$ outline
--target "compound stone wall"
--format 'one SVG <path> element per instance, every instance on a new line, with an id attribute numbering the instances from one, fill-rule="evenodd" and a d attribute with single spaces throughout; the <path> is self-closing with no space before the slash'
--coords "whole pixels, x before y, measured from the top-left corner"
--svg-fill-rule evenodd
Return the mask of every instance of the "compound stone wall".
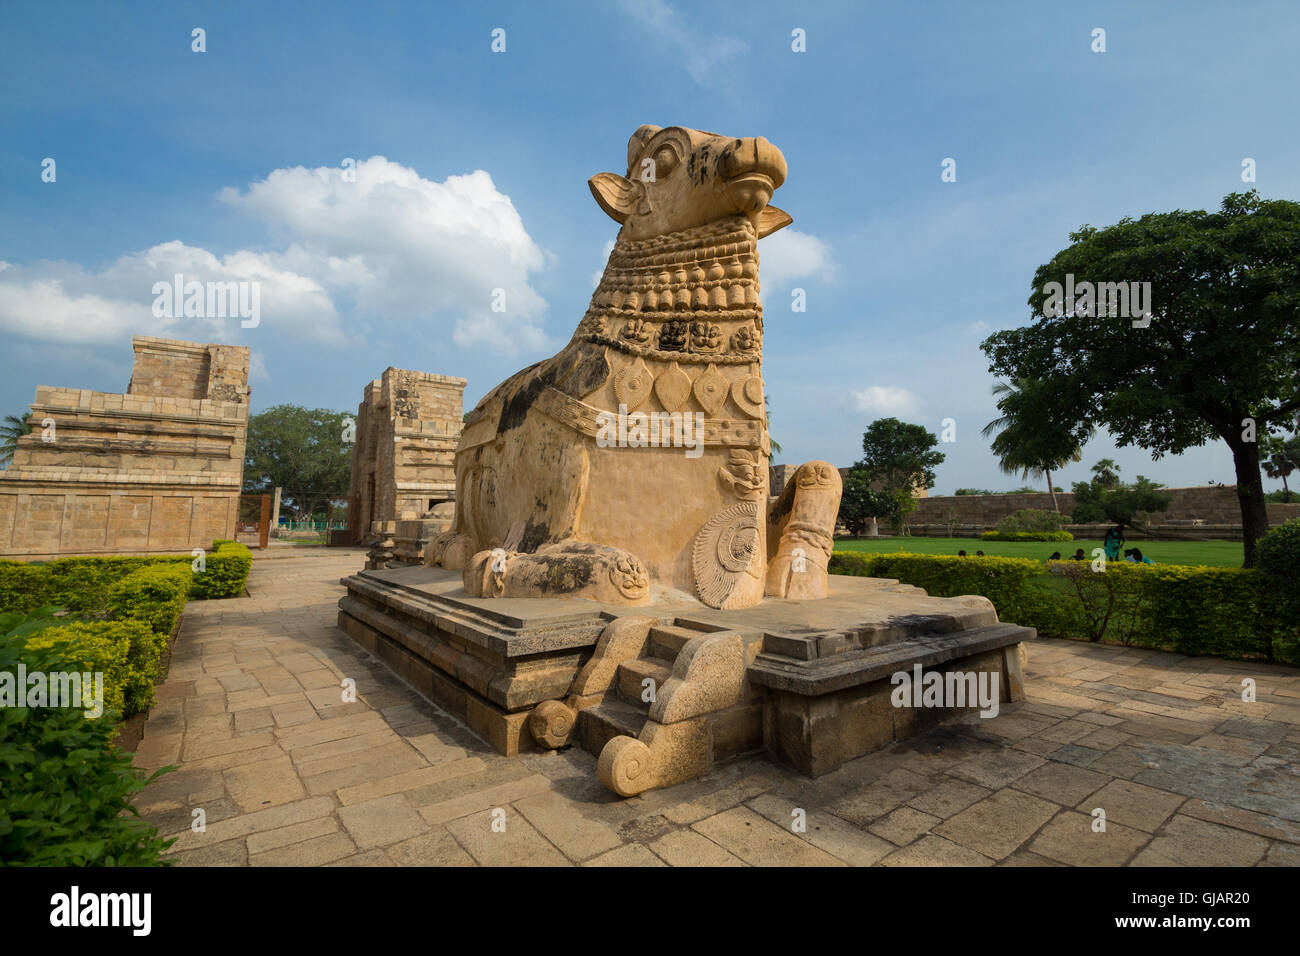
<path id="1" fill-rule="evenodd" d="M 0 556 L 36 560 L 71 554 L 172 552 L 210 547 L 215 538 L 234 538 L 247 433 L 249 349 L 135 336 L 133 372 L 127 394 L 39 386 L 31 410 L 32 433 L 19 439 L 11 465 L 0 474 Z"/>

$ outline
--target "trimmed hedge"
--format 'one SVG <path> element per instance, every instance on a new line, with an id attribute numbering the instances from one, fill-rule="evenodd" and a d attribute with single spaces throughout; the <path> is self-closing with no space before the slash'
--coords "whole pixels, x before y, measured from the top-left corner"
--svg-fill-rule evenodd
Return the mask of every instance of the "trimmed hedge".
<path id="1" fill-rule="evenodd" d="M 112 745 L 116 731 L 112 719 L 86 719 L 82 710 L 68 707 L 0 707 L 0 859 L 8 866 L 139 866 L 166 865 L 159 856 L 173 841 L 159 839 L 156 828 L 140 822 L 131 797 L 168 767 L 146 779 L 131 767 L 131 758 Z M 0 672 L 16 673 L 21 662 L 29 673 L 61 671 L 80 653 L 63 644 L 37 645 L 0 640 Z"/>
<path id="2" fill-rule="evenodd" d="M 982 540 L 991 541 L 1029 541 L 1052 542 L 1063 542 L 1075 540 L 1073 534 L 1065 531 L 1021 531 L 1017 532 L 999 531 L 988 531 L 981 534 Z"/>
<path id="3" fill-rule="evenodd" d="M 183 610 L 193 582 L 193 575 L 188 565 L 173 563 L 152 565 L 131 573 L 120 580 L 111 588 L 104 606 L 113 620 L 137 619 L 146 622 L 153 632 L 166 638 L 172 631 Z"/>
<path id="4" fill-rule="evenodd" d="M 194 575 L 193 596 L 202 599 L 237 597 L 244 593 L 252 561 L 251 551 L 244 544 L 224 539 L 214 541 L 213 551 L 205 556 L 206 567 L 204 571 Z"/>
<path id="5" fill-rule="evenodd" d="M 152 669 L 144 670 L 134 665 L 147 660 L 147 648 L 151 645 L 153 636 L 147 625 L 138 621 L 112 622 L 108 621 L 74 622 L 49 628 L 26 639 L 25 645 L 31 652 L 48 651 L 58 660 L 50 669 L 68 672 L 99 672 L 104 674 L 104 713 L 110 722 L 144 708 L 136 706 L 142 696 L 152 699 Z"/>
<path id="6" fill-rule="evenodd" d="M 0 610 L 27 612 L 46 606 L 62 607 L 73 613 L 95 612 L 104 608 L 115 585 L 125 577 L 143 569 L 160 565 L 190 565 L 195 559 L 189 555 L 121 556 L 62 557 L 39 565 L 0 559 Z M 205 571 L 193 575 L 190 596 L 197 599 L 234 597 L 243 594 L 251 565 L 251 553 L 247 547 L 234 541 L 219 539 L 204 557 Z"/>
<path id="7" fill-rule="evenodd" d="M 1140 565 L 1127 562 L 1108 562 L 1104 574 L 1091 571 L 1091 562 L 1040 562 L 1016 558 L 834 552 L 829 566 L 832 573 L 893 578 L 944 598 L 974 593 L 991 599 L 1001 619 L 1035 628 L 1044 635 L 1174 650 L 1184 653 L 1300 663 L 1300 623 L 1284 606 L 1285 599 L 1266 575 L 1256 570 L 1174 565 Z"/>

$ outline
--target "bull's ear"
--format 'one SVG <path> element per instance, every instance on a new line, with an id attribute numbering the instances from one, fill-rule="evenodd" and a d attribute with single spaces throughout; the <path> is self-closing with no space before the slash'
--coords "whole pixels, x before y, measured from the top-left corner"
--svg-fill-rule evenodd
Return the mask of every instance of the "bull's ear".
<path id="1" fill-rule="evenodd" d="M 637 194 L 636 185 L 623 176 L 607 172 L 598 174 L 589 179 L 589 187 L 599 206 L 615 221 L 622 225 L 636 208 Z"/>
<path id="2" fill-rule="evenodd" d="M 758 226 L 758 238 L 765 237 L 792 223 L 792 218 L 789 214 L 777 207 L 770 205 L 766 205 L 760 214 Z"/>

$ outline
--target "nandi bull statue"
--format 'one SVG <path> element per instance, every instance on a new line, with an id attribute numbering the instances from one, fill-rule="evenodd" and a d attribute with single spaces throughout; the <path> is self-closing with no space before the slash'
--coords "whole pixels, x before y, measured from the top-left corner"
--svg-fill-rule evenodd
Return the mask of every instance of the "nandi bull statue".
<path id="1" fill-rule="evenodd" d="M 456 524 L 427 548 L 426 564 L 462 570 L 467 594 L 488 597 L 580 596 L 628 606 L 650 602 L 652 583 L 686 592 L 714 608 L 749 608 L 767 595 L 797 599 L 823 598 L 841 487 L 838 470 L 820 460 L 802 465 L 775 502 L 768 502 L 769 446 L 761 356 L 763 328 L 757 242 L 793 220 L 768 201 L 787 177 L 783 154 L 763 137 L 738 139 L 681 127 L 641 126 L 629 140 L 627 176 L 599 173 L 588 182 L 598 205 L 622 226 L 598 287 L 571 341 L 558 354 L 511 377 L 486 395 L 467 418 L 456 454 Z"/>

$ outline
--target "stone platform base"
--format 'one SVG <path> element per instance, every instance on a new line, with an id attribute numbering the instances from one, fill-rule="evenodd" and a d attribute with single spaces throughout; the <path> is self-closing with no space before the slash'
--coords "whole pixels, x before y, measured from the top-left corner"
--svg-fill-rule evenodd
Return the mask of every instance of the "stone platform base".
<path id="1" fill-rule="evenodd" d="M 924 707 L 894 706 L 894 674 L 995 675 L 1000 701 L 1022 699 L 1021 643 L 1036 636 L 1034 630 L 1000 622 L 984 597 L 936 598 L 892 580 L 833 576 L 828 600 L 800 602 L 771 599 L 740 612 L 710 609 L 678 591 L 657 592 L 651 605 L 630 608 L 582 599 L 490 599 L 466 597 L 459 572 L 417 566 L 364 571 L 343 580 L 348 592 L 339 602 L 339 627 L 441 707 L 461 718 L 500 753 L 579 744 L 597 756 L 602 781 L 624 796 L 702 775 L 720 760 L 761 750 L 807 774 L 818 774 L 977 707 L 969 700 Z"/>

